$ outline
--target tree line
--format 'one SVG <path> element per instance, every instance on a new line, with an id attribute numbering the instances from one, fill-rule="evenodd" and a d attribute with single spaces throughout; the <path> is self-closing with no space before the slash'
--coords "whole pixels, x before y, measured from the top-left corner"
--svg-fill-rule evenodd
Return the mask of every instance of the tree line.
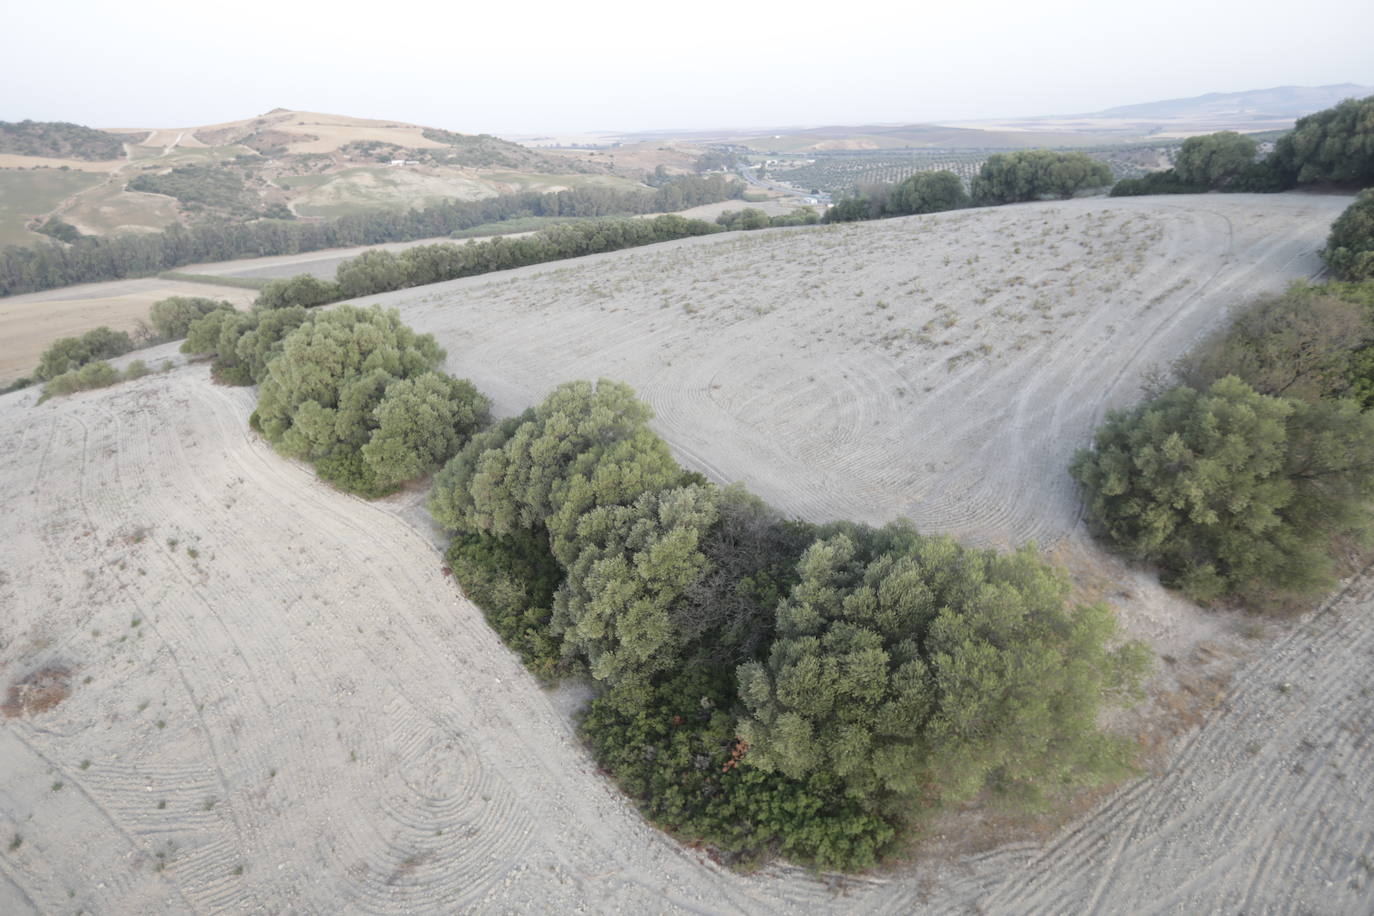
<path id="1" fill-rule="evenodd" d="M 1333 184 L 1366 187 L 1374 182 L 1374 96 L 1359 100 L 1348 99 L 1333 107 L 1298 119 L 1293 130 L 1278 139 L 1271 154 L 1256 161 L 1257 145 L 1252 138 L 1230 131 L 1189 138 L 1183 143 L 1173 168 L 1136 179 L 1123 179 L 1112 188 L 1111 196 L 1181 193 L 1202 193 L 1213 189 L 1230 192 L 1276 192 L 1312 184 Z"/>
<path id="2" fill-rule="evenodd" d="M 856 193 L 838 201 L 825 215 L 824 222 L 840 222 L 939 212 L 971 206 L 984 206 L 1042 199 L 1047 196 L 1066 200 L 1083 189 L 1105 186 L 1111 182 L 1111 171 L 1106 165 L 1082 153 L 1044 150 L 1027 150 L 989 156 L 967 191 L 959 176 L 947 170 L 918 172 L 898 183 L 863 186 Z"/>
<path id="3" fill-rule="evenodd" d="M 107 237 L 81 236 L 68 244 L 48 243 L 0 248 L 0 295 L 10 295 L 82 283 L 151 275 L 185 265 L 436 237 L 487 223 L 528 216 L 598 217 L 671 211 L 738 197 L 744 186 L 721 175 L 685 176 L 656 189 L 624 191 L 593 187 L 547 193 L 520 193 L 473 201 L 449 200 L 410 210 L 379 210 L 316 222 L 261 219 L 248 222 L 213 222 L 187 227 L 176 225 L 158 233 L 124 233 Z"/>

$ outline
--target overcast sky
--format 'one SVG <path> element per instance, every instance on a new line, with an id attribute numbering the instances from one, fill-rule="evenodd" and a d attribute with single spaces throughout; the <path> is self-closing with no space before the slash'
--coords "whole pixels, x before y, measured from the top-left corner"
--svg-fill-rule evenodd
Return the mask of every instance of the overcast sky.
<path id="1" fill-rule="evenodd" d="M 975 2 L 807 3 L 623 0 L 340 2 L 147 0 L 128 4 L 97 0 L 14 2 L 0 16 L 0 120 L 63 120 L 103 127 L 182 127 L 242 119 L 279 107 L 409 121 L 466 132 L 514 133 L 926 121 L 1088 112 L 1122 104 L 1279 85 L 1374 84 L 1374 0 L 1157 0 L 1137 3 L 1034 0 Z"/>

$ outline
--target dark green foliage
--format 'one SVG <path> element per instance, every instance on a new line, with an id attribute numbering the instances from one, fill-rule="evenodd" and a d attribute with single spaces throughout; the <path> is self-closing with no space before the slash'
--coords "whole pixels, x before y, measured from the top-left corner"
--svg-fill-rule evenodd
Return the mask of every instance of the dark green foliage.
<path id="1" fill-rule="evenodd" d="M 717 522 L 716 492 L 714 486 L 691 485 L 667 490 L 645 490 L 628 506 L 615 500 L 578 513 L 574 535 L 576 551 L 564 548 L 566 580 L 555 597 L 553 630 L 564 638 L 564 653 L 585 659 L 592 677 L 614 686 L 679 666 L 685 634 L 673 625 L 674 609 L 685 593 L 710 567 L 701 547 L 704 534 Z"/>
<path id="2" fill-rule="evenodd" d="M 81 337 L 61 338 L 49 346 L 40 357 L 40 362 L 34 373 L 36 380 L 47 381 L 96 360 L 102 360 L 121 355 L 133 349 L 134 344 L 127 332 L 116 332 L 105 325 L 84 333 Z"/>
<path id="3" fill-rule="evenodd" d="M 338 451 L 359 450 L 369 439 L 376 426 L 373 414 L 390 382 L 434 371 L 444 360 L 444 352 L 430 335 L 419 335 L 402 323 L 397 312 L 343 306 L 312 314 L 283 340 L 281 354 L 269 361 L 259 394 L 258 412 L 265 436 L 287 455 L 317 460 Z"/>
<path id="4" fill-rule="evenodd" d="M 1233 313 L 1230 323 L 1199 343 L 1174 363 L 1174 373 L 1179 382 L 1198 391 L 1229 375 L 1235 375 L 1261 394 L 1310 401 L 1353 394 L 1357 386 L 1356 360 L 1374 336 L 1374 310 L 1329 294 L 1324 288 L 1297 283 L 1281 296 L 1266 297 Z"/>
<path id="5" fill-rule="evenodd" d="M 0 296 L 87 282 L 157 274 L 183 265 L 438 237 L 476 226 L 522 217 L 593 218 L 674 210 L 738 197 L 744 185 L 720 175 L 679 177 L 656 189 L 621 191 L 600 187 L 545 193 L 524 192 L 475 201 L 447 200 L 409 211 L 385 209 L 322 221 L 257 220 L 235 223 L 208 220 L 191 227 L 173 226 L 160 233 L 132 233 L 103 237 L 86 236 L 69 245 L 8 246 L 0 250 Z M 659 237 L 633 243 L 640 244 L 704 230 L 665 235 L 660 223 Z"/>
<path id="6" fill-rule="evenodd" d="M 552 633 L 551 624 L 554 593 L 563 581 L 563 571 L 549 551 L 547 533 L 542 528 L 520 529 L 510 535 L 464 534 L 456 536 L 446 554 L 449 569 L 463 588 L 465 595 L 481 608 L 492 627 L 532 671 L 543 678 L 569 672 L 569 660 L 563 656 L 561 639 Z"/>
<path id="7" fill-rule="evenodd" d="M 269 309 L 277 309 L 299 306 L 308 308 L 340 300 L 345 296 L 337 283 L 321 280 L 309 274 L 301 274 L 289 278 L 273 280 L 264 285 L 254 304 L 256 308 Z"/>
<path id="8" fill-rule="evenodd" d="M 597 760 L 639 804 L 648 819 L 686 840 L 709 843 L 725 854 L 731 864 L 752 864 L 780 853 L 795 862 L 827 869 L 861 870 L 875 865 L 896 834 L 894 821 L 867 810 L 860 801 L 845 796 L 837 780 L 821 773 L 800 781 L 739 763 L 748 750 L 736 737 L 734 709 L 737 704 L 733 679 L 726 670 L 688 666 L 639 689 L 634 700 L 609 693 L 593 701 L 581 727 Z"/>
<path id="9" fill-rule="evenodd" d="M 319 475 L 339 487 L 369 497 L 379 496 L 444 464 L 488 418 L 489 401 L 468 382 L 451 379 L 434 371 L 445 356 L 431 335 L 419 335 L 401 322 L 396 312 L 345 306 L 329 311 L 308 313 L 300 307 L 255 311 L 249 315 L 209 316 L 193 325 L 187 346 L 206 345 L 217 328 L 217 370 L 260 383 L 256 428 L 283 453 L 315 462 Z"/>
<path id="10" fill-rule="evenodd" d="M 872 219 L 888 216 L 912 215 L 938 212 L 970 206 L 970 199 L 959 177 L 950 171 L 924 171 L 915 173 L 896 185 L 873 185 L 861 187 L 858 193 L 841 199 L 825 213 L 823 221 L 829 223 Z"/>
<path id="11" fill-rule="evenodd" d="M 771 216 L 756 208 L 748 208 L 738 211 L 725 211 L 717 217 L 716 224 L 727 231 L 764 229 L 818 224 L 822 219 L 812 207 L 802 207 L 787 213 Z"/>
<path id="12" fill-rule="evenodd" d="M 1271 156 L 1257 162 L 1252 162 L 1239 169 L 1221 189 L 1227 192 L 1264 193 L 1274 193 L 1288 190 L 1294 186 L 1293 177 L 1281 169 Z"/>
<path id="13" fill-rule="evenodd" d="M 1364 187 L 1374 183 L 1374 95 L 1360 100 L 1346 100 L 1333 107 L 1298 119 L 1294 130 L 1277 140 L 1272 158 L 1277 169 L 1293 178 L 1299 184 L 1322 182 L 1349 183 Z"/>
<path id="14" fill-rule="evenodd" d="M 753 230 L 771 227 L 771 220 L 767 212 L 754 208 L 746 208 L 738 211 L 725 211 L 716 218 L 716 224 L 728 231 L 747 230 Z"/>
<path id="15" fill-rule="evenodd" d="M 62 242 L 72 243 L 78 240 L 84 236 L 75 226 L 66 222 L 55 216 L 49 216 L 35 231 L 41 234 L 47 235 Z"/>
<path id="16" fill-rule="evenodd" d="M 1329 267 L 1342 279 L 1357 281 L 1374 279 L 1374 189 L 1362 191 L 1356 199 L 1335 221 L 1322 256 Z"/>
<path id="17" fill-rule="evenodd" d="M 1036 200 L 1048 197 L 1067 199 L 1082 190 L 1107 186 L 1112 183 L 1112 175 L 1107 165 L 1082 153 L 1044 150 L 1026 150 L 989 156 L 972 184 L 972 199 L 979 204 L 994 204 Z"/>
<path id="18" fill-rule="evenodd" d="M 943 800 L 968 797 L 986 786 L 1030 804 L 1122 769 L 1123 746 L 1095 731 L 1099 703 L 1133 687 L 1145 659 L 1137 646 L 1110 651 L 1114 623 L 1106 606 L 1066 609 L 1067 581 L 1026 550 L 1010 557 L 973 551 L 896 526 L 877 532 L 854 525 L 830 525 L 824 548 L 812 547 L 813 527 L 787 520 L 741 488 L 718 490 L 698 474 L 683 473 L 647 422 L 651 414 L 626 385 L 604 381 L 561 385 L 542 404 L 473 437 L 436 477 L 429 502 L 433 517 L 456 534 L 449 566 L 504 639 L 542 676 L 585 670 L 603 685 L 582 726 L 599 762 L 640 802 L 647 816 L 688 840 L 710 843 L 734 861 L 753 861 L 775 854 L 827 868 L 868 868 L 895 841 L 899 822 Z M 776 723 L 771 698 L 798 696 L 767 684 L 781 659 L 802 645 L 834 679 L 807 683 L 808 701 L 844 710 L 842 723 L 817 722 L 810 744 L 830 751 L 806 765 L 779 762 L 799 747 L 797 736 L 754 725 Z M 825 601 L 851 609 L 882 605 L 866 618 L 885 657 L 854 655 L 857 620 L 835 620 L 825 645 L 797 628 L 822 619 Z M 818 555 L 840 542 L 862 544 L 862 557 L 841 567 L 845 581 L 820 581 Z M 924 691 L 889 702 L 875 695 L 910 686 Z M 918 656 L 923 677 L 901 666 Z"/>
<path id="19" fill-rule="evenodd" d="M 884 212 L 893 215 L 901 215 L 932 213 L 967 207 L 971 201 L 958 176 L 948 171 L 929 171 L 915 173 L 895 186 Z"/>
<path id="20" fill-rule="evenodd" d="M 151 372 L 142 360 L 133 360 L 122 373 L 105 361 L 93 361 L 57 376 L 46 383 L 39 399 L 39 404 L 52 397 L 67 395 L 80 391 L 109 387 L 122 381 L 133 380 L 147 375 Z"/>
<path id="21" fill-rule="evenodd" d="M 176 340 L 187 336 L 191 323 L 216 310 L 233 308 L 229 302 L 196 297 L 173 296 L 154 302 L 150 310 L 150 321 L 157 334 L 165 340 Z"/>
<path id="22" fill-rule="evenodd" d="M 1112 545 L 1128 555 L 1160 564 L 1162 581 L 1206 603 L 1231 593 L 1261 600 L 1273 592 L 1305 594 L 1330 584 L 1329 538 L 1336 533 L 1365 530 L 1374 489 L 1374 414 L 1362 415 L 1355 401 L 1305 403 L 1261 395 L 1234 376 L 1219 380 L 1203 393 L 1181 386 L 1126 412 L 1113 412 L 1095 434 L 1093 449 L 1078 452 L 1069 471 L 1080 484 L 1095 527 Z"/>
<path id="23" fill-rule="evenodd" d="M 669 611 L 689 656 L 729 668 L 760 656 L 772 639 L 776 607 L 797 581 L 797 563 L 816 535 L 813 525 L 789 519 L 738 484 L 721 489 L 717 498 L 718 520 L 703 537 L 700 548 L 706 559 L 706 571 L 692 582 Z"/>
<path id="24" fill-rule="evenodd" d="M 15 123 L 0 121 L 0 153 L 13 153 L 22 155 L 104 161 L 122 158 L 124 154 L 123 143 L 129 137 L 66 122 L 38 122 L 27 120 Z"/>
<path id="25" fill-rule="evenodd" d="M 1184 182 L 1174 169 L 1148 173 L 1140 178 L 1119 180 L 1112 188 L 1108 196 L 1114 197 L 1154 195 L 1159 194 L 1184 194 L 1205 193 L 1208 189 L 1207 185 Z"/>
<path id="26" fill-rule="evenodd" d="M 456 379 L 436 371 L 391 382 L 371 417 L 377 426 L 360 452 L 380 486 L 393 486 L 435 471 L 462 447 L 471 435 L 488 424 L 490 403 L 469 381 Z"/>
<path id="27" fill-rule="evenodd" d="M 258 208 L 257 196 L 247 189 L 241 171 L 220 166 L 192 164 L 175 168 L 164 174 L 142 174 L 127 183 L 127 190 L 163 194 L 174 198 L 184 207 L 195 210 L 208 208 L 241 218 L 255 216 Z"/>
<path id="28" fill-rule="evenodd" d="M 1144 649 L 1134 644 L 1112 652 L 1116 624 L 1105 604 L 1067 609 L 1068 576 L 1045 565 L 1032 547 L 1008 555 L 964 549 L 948 538 L 922 538 L 908 526 L 894 525 L 875 532 L 859 529 L 815 542 L 800 561 L 800 582 L 777 608 L 777 632 L 767 662 L 749 662 L 739 668 L 740 695 L 750 712 L 739 725 L 753 767 L 799 779 L 817 773 L 835 774 L 853 798 L 925 803 L 965 800 L 990 787 L 1032 805 L 1072 787 L 1120 774 L 1121 748 L 1097 731 L 1096 720 L 1103 695 L 1134 688 L 1144 666 Z"/>
<path id="29" fill-rule="evenodd" d="M 1232 131 L 1224 131 L 1216 133 L 1188 138 L 1183 143 L 1176 160 L 1175 170 L 1181 182 L 1213 188 L 1221 186 L 1253 162 L 1258 147 L 1253 139 Z"/>

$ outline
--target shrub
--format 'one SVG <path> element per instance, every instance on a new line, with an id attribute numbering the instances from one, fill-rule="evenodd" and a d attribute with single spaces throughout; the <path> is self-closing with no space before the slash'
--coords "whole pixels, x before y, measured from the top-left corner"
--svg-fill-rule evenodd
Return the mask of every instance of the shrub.
<path id="1" fill-rule="evenodd" d="M 106 326 L 101 326 L 85 333 L 81 337 L 61 338 L 50 345 L 41 356 L 39 364 L 34 374 L 37 379 L 43 381 L 52 379 L 71 370 L 75 370 L 92 361 L 109 359 L 131 351 L 135 345 L 127 332 L 117 332 Z"/>
<path id="2" fill-rule="evenodd" d="M 1105 164 L 1080 153 L 1043 150 L 1026 150 L 1012 153 L 997 153 L 989 157 L 972 183 L 972 198 L 982 205 L 1036 200 L 1045 197 L 1068 199 L 1081 190 L 1109 185 L 1112 181 L 1111 171 Z"/>
<path id="3" fill-rule="evenodd" d="M 254 304 L 257 309 L 280 309 L 300 306 L 308 308 L 337 301 L 346 297 L 339 284 L 321 280 L 309 274 L 301 274 L 289 278 L 272 280 L 264 286 Z"/>
<path id="4" fill-rule="evenodd" d="M 1253 162 L 1257 147 L 1253 139 L 1233 131 L 1222 131 L 1216 133 L 1186 138 L 1183 143 L 1176 160 L 1175 170 L 1181 182 L 1214 188 L 1228 181 Z"/>
<path id="5" fill-rule="evenodd" d="M 752 766 L 796 779 L 826 773 L 841 781 L 849 797 L 906 804 L 965 800 L 988 787 L 1034 804 L 1070 785 L 1092 782 L 1120 772 L 1122 747 L 1096 730 L 1101 697 L 1135 687 L 1146 657 L 1138 645 L 1109 650 L 1116 628 L 1106 605 L 1066 607 L 1070 586 L 1066 575 L 1045 565 L 1030 546 L 1010 555 L 965 549 L 947 538 L 923 538 L 903 524 L 875 531 L 855 528 L 815 542 L 800 561 L 800 581 L 777 609 L 777 635 L 766 662 L 746 662 L 738 671 L 740 695 L 749 711 L 738 726 Z"/>
<path id="6" fill-rule="evenodd" d="M 170 340 L 185 338 L 193 322 L 217 310 L 234 308 L 228 302 L 196 297 L 173 296 L 155 302 L 151 307 L 150 320 L 158 335 L 163 339 Z"/>
<path id="7" fill-rule="evenodd" d="M 389 486 L 422 476 L 435 470 L 456 453 L 472 434 L 488 424 L 490 402 L 468 381 L 455 379 L 435 371 L 390 383 L 374 412 L 376 428 L 360 453 L 380 485 Z"/>
<path id="8" fill-rule="evenodd" d="M 1374 188 L 1360 193 L 1356 200 L 1335 220 L 1322 256 L 1327 265 L 1341 278 L 1352 281 L 1374 280 Z"/>
<path id="9" fill-rule="evenodd" d="M 1265 297 L 1233 313 L 1228 325 L 1208 336 L 1173 364 L 1179 383 L 1200 391 L 1229 375 L 1235 375 L 1261 394 L 1310 401 L 1353 393 L 1357 385 L 1356 359 L 1374 335 L 1370 309 L 1334 296 L 1324 289 L 1297 283 L 1280 296 Z"/>
<path id="10" fill-rule="evenodd" d="M 1308 404 L 1259 394 L 1238 378 L 1228 375 L 1201 392 L 1181 386 L 1126 412 L 1113 412 L 1095 434 L 1093 450 L 1080 450 L 1071 466 L 1096 530 L 1124 554 L 1160 564 L 1162 581 L 1206 603 L 1231 593 L 1257 600 L 1279 593 L 1308 593 L 1330 583 L 1329 537 L 1340 531 L 1360 531 L 1368 527 L 1369 499 L 1374 495 L 1374 471 L 1361 456 L 1374 449 L 1374 415 L 1363 415 L 1353 400 Z"/>

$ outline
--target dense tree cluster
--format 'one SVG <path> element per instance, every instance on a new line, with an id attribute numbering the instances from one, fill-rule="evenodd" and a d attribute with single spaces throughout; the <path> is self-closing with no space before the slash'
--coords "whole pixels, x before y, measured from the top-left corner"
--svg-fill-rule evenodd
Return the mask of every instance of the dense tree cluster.
<path id="1" fill-rule="evenodd" d="M 1279 138 L 1272 156 L 1276 166 L 1297 184 L 1324 182 L 1346 183 L 1364 187 L 1374 184 L 1374 95 L 1360 100 L 1348 99 L 1335 106 L 1298 119 L 1293 131 Z"/>
<path id="2" fill-rule="evenodd" d="M 1276 192 L 1307 184 L 1332 183 L 1364 187 L 1374 182 L 1374 96 L 1359 100 L 1345 100 L 1336 106 L 1299 119 L 1293 131 L 1279 138 L 1272 153 L 1259 161 L 1254 161 L 1254 141 L 1233 132 L 1221 132 L 1185 140 L 1175 167 L 1136 179 L 1124 179 L 1113 186 L 1112 196 L 1130 196 L 1150 194 L 1197 193 L 1216 188 L 1228 192 Z"/>
<path id="3" fill-rule="evenodd" d="M 1359 281 L 1374 279 L 1374 189 L 1365 189 L 1357 198 L 1336 220 L 1322 254 L 1325 261 L 1337 275 L 1348 280 Z"/>
<path id="4" fill-rule="evenodd" d="M 1160 565 L 1162 581 L 1206 603 L 1233 594 L 1253 603 L 1281 602 L 1326 587 L 1332 582 L 1331 537 L 1368 531 L 1374 518 L 1374 414 L 1365 410 L 1374 402 L 1373 283 L 1362 286 L 1295 287 L 1281 297 L 1263 300 L 1241 311 L 1230 324 L 1175 362 L 1175 375 L 1186 384 L 1162 390 L 1133 410 L 1112 413 L 1095 434 L 1093 448 L 1078 452 L 1070 471 L 1080 485 L 1095 529 L 1119 551 Z"/>
<path id="5" fill-rule="evenodd" d="M 1231 179 L 1253 162 L 1258 147 L 1253 139 L 1232 131 L 1223 131 L 1207 135 L 1188 138 L 1184 141 L 1176 159 L 1174 169 L 1180 181 L 1186 184 L 1214 188 Z"/>
<path id="6" fill-rule="evenodd" d="M 128 333 L 123 331 L 117 332 L 106 326 L 100 326 L 78 337 L 61 338 L 49 346 L 42 354 L 34 375 L 37 380 L 46 381 L 95 361 L 103 360 L 127 353 L 134 348 L 134 342 Z"/>
<path id="7" fill-rule="evenodd" d="M 457 230 L 518 217 L 600 217 L 670 211 L 733 198 L 740 195 L 743 185 L 722 175 L 685 176 L 655 190 L 624 191 L 594 187 L 548 193 L 521 193 L 474 201 L 449 200 L 412 210 L 379 210 L 315 222 L 260 219 L 249 222 L 206 222 L 191 227 L 173 226 L 159 233 L 128 233 L 105 237 L 85 236 L 70 244 L 45 243 L 33 246 L 8 246 L 0 250 L 0 295 L 9 295 L 81 283 L 150 275 L 184 265 L 444 236 Z"/>
<path id="8" fill-rule="evenodd" d="M 970 199 L 959 176 L 950 171 L 925 171 L 915 173 L 899 183 L 887 185 L 874 185 L 861 187 L 856 194 L 841 199 L 826 212 L 824 219 L 826 223 L 874 219 L 886 216 L 912 215 L 945 211 L 970 206 Z"/>
<path id="9" fill-rule="evenodd" d="M 711 842 L 735 858 L 778 852 L 827 867 L 864 867 L 877 861 L 907 815 L 991 788 L 1028 802 L 1119 770 L 1122 747 L 1096 730 L 1099 704 L 1134 686 L 1144 664 L 1143 649 L 1119 647 L 1106 606 L 1069 608 L 1067 580 L 1027 549 L 1010 556 L 969 550 L 900 525 L 878 530 L 847 524 L 821 529 L 787 520 L 738 487 L 721 490 L 680 467 L 647 424 L 650 413 L 626 385 L 605 381 L 565 383 L 536 407 L 473 437 L 436 477 L 429 506 L 435 519 L 456 535 L 447 561 L 494 626 L 538 673 L 584 670 L 603 685 L 582 727 L 598 758 L 657 822 L 686 838 Z"/>
<path id="10" fill-rule="evenodd" d="M 0 153 L 11 153 L 23 155 L 62 158 L 71 158 L 96 161 L 118 159 L 124 156 L 123 143 L 132 137 L 65 122 L 40 122 L 26 120 L 18 122 L 0 121 Z"/>
<path id="11" fill-rule="evenodd" d="M 258 213 L 259 205 L 257 195 L 249 192 L 241 170 L 220 165 L 193 164 L 177 167 L 163 173 L 142 173 L 126 184 L 126 190 L 160 194 L 175 198 L 184 209 L 192 212 L 211 209 L 235 218 L 250 218 Z"/>
<path id="12" fill-rule="evenodd" d="M 232 310 L 233 306 L 227 301 L 198 297 L 172 296 L 153 303 L 150 309 L 150 321 L 156 334 L 164 340 L 178 340 L 186 337 L 193 322 L 217 310 Z"/>
<path id="13" fill-rule="evenodd" d="M 998 204 L 1037 200 L 1048 197 L 1069 199 L 1082 190 L 1104 187 L 1112 183 L 1111 171 L 1107 165 L 1082 153 L 1045 150 L 1026 150 L 1003 154 L 995 154 L 989 157 L 972 183 L 971 194 L 975 202 L 981 204 Z"/>
<path id="14" fill-rule="evenodd" d="M 488 421 L 489 402 L 470 382 L 453 379 L 436 372 L 445 355 L 431 335 L 418 335 L 401 321 L 397 312 L 346 306 L 310 314 L 280 339 L 280 350 L 265 361 L 253 423 L 283 454 L 313 461 L 320 476 L 343 488 L 367 495 L 382 494 L 409 480 L 435 470 Z M 264 319 L 280 313 L 267 311 Z"/>
<path id="15" fill-rule="evenodd" d="M 728 231 L 749 230 L 818 224 L 821 220 L 819 214 L 808 205 L 786 213 L 771 216 L 758 208 L 746 208 L 736 211 L 725 211 L 717 217 L 716 224 Z"/>

